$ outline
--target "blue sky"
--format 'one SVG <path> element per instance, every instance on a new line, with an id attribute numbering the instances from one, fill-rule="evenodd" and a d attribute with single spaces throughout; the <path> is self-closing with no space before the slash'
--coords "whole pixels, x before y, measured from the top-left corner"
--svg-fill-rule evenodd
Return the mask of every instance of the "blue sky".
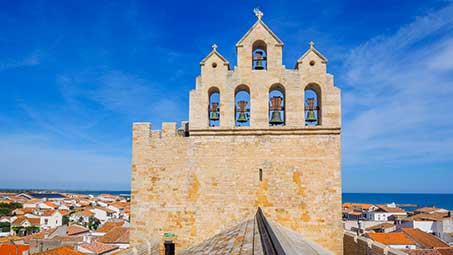
<path id="1" fill-rule="evenodd" d="M 210 52 L 212 43 L 218 43 L 220 52 L 234 65 L 236 61 L 234 45 L 257 19 L 251 10 L 259 5 L 264 13 L 264 21 L 284 42 L 284 63 L 289 69 L 307 49 L 309 40 L 315 41 L 317 49 L 329 59 L 328 71 L 335 75 L 335 82 L 342 90 L 343 111 L 342 158 L 344 192 L 426 192 L 453 193 L 453 2 L 449 1 L 336 1 L 233 1 L 0 1 L 0 188 L 124 189 L 130 188 L 131 126 L 132 121 L 151 121 L 156 129 L 162 121 L 179 121 L 188 119 L 188 93 L 195 85 L 194 79 L 199 73 L 199 62 Z"/>

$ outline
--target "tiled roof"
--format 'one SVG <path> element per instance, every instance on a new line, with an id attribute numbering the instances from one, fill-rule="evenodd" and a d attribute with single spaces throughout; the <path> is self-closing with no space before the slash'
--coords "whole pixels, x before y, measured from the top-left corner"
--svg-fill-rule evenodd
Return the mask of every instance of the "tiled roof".
<path id="1" fill-rule="evenodd" d="M 100 243 L 95 241 L 90 244 L 82 244 L 81 247 L 88 250 L 93 252 L 96 254 L 101 254 L 112 251 L 119 248 L 117 245 L 107 244 Z"/>
<path id="2" fill-rule="evenodd" d="M 442 248 L 428 249 L 424 249 L 406 250 L 402 250 L 409 255 L 453 255 L 453 247 L 449 247 L 447 248 Z"/>
<path id="3" fill-rule="evenodd" d="M 42 216 L 51 216 L 53 215 L 58 211 L 49 209 L 47 210 L 43 210 L 42 212 Z"/>
<path id="4" fill-rule="evenodd" d="M 382 223 L 380 224 L 379 224 L 366 228 L 367 231 L 372 230 L 374 230 L 384 228 L 390 228 L 395 226 L 394 224 L 390 223 Z"/>
<path id="5" fill-rule="evenodd" d="M 443 247 L 449 247 L 449 245 L 432 235 L 418 229 L 410 228 L 402 228 L 402 232 L 404 233 L 418 244 L 424 248 Z"/>
<path id="6" fill-rule="evenodd" d="M 373 206 L 375 205 L 371 204 L 357 203 L 344 203 L 343 206 L 343 208 L 352 208 L 356 207 L 357 208 L 361 208 L 367 210 Z"/>
<path id="7" fill-rule="evenodd" d="M 64 246 L 57 248 L 53 249 L 38 253 L 34 253 L 34 255 L 85 255 L 85 254 L 75 250 L 72 247 L 68 246 Z"/>
<path id="8" fill-rule="evenodd" d="M 45 239 L 46 235 L 48 236 L 55 232 L 57 229 L 57 227 L 41 231 L 37 233 L 23 237 L 24 241 L 27 242 L 27 243 L 32 241 L 33 240 L 41 239 Z"/>
<path id="9" fill-rule="evenodd" d="M 448 217 L 448 213 L 419 213 L 403 219 L 405 221 L 438 221 L 443 219 L 444 218 Z"/>
<path id="10" fill-rule="evenodd" d="M 117 227 L 108 232 L 103 236 L 98 238 L 97 240 L 100 242 L 105 243 L 129 243 L 129 228 L 127 227 Z"/>
<path id="11" fill-rule="evenodd" d="M 82 236 L 65 236 L 57 235 L 53 237 L 52 240 L 56 240 L 70 242 L 83 242 L 84 237 Z"/>
<path id="12" fill-rule="evenodd" d="M 68 226 L 66 231 L 67 235 L 75 235 L 83 233 L 89 232 L 89 229 L 86 228 L 78 225 L 73 224 L 75 225 L 72 225 Z"/>
<path id="13" fill-rule="evenodd" d="M 30 224 L 35 225 L 40 225 L 40 218 L 31 218 L 23 216 L 18 216 L 13 222 L 11 225 L 21 225 L 25 222 L 23 221 L 28 221 Z"/>
<path id="14" fill-rule="evenodd" d="M 29 249 L 30 249 L 29 245 L 21 244 L 0 244 L 0 254 L 3 255 L 17 255 L 28 254 Z M 28 253 L 23 253 L 26 252 Z"/>
<path id="15" fill-rule="evenodd" d="M 413 211 L 416 213 L 432 213 L 437 211 L 442 212 L 448 212 L 448 210 L 442 208 L 432 207 L 422 207 L 424 208 L 419 208 Z"/>
<path id="16" fill-rule="evenodd" d="M 127 202 L 114 202 L 110 203 L 110 205 L 120 209 L 124 209 L 130 206 L 131 205 Z"/>
<path id="17" fill-rule="evenodd" d="M 387 245 L 415 245 L 416 243 L 408 238 L 404 233 L 400 232 L 392 232 L 390 233 L 367 233 L 368 236 L 373 240 L 380 243 Z"/>
<path id="18" fill-rule="evenodd" d="M 97 229 L 97 233 L 98 232 L 106 233 L 110 231 L 114 228 L 123 226 L 124 224 L 124 222 L 122 221 L 115 222 L 109 221 L 107 222 Z"/>
<path id="19" fill-rule="evenodd" d="M 92 212 L 87 210 L 82 210 L 77 212 L 74 214 L 78 214 L 89 217 L 89 216 L 93 216 L 96 214 Z"/>
<path id="20" fill-rule="evenodd" d="M 102 207 L 98 206 L 96 207 L 95 207 L 92 209 L 97 209 L 102 210 L 108 213 L 115 213 L 115 211 L 110 209 L 106 207 Z"/>
<path id="21" fill-rule="evenodd" d="M 58 207 L 57 205 L 50 201 L 47 201 L 43 203 L 50 207 L 54 208 L 54 209 Z"/>
<path id="22" fill-rule="evenodd" d="M 384 205 L 377 205 L 378 208 L 386 212 L 402 213 L 406 212 L 404 210 L 398 207 L 391 207 Z"/>

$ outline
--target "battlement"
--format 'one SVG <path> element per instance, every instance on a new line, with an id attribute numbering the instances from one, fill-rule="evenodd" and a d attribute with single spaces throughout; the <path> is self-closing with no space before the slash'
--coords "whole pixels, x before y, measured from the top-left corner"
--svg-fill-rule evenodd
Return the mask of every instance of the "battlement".
<path id="1" fill-rule="evenodd" d="M 151 122 L 133 122 L 133 139 L 143 138 L 147 138 L 158 139 L 170 137 L 188 137 L 188 121 L 182 121 L 179 129 L 176 122 L 163 122 L 161 130 L 153 130 Z"/>

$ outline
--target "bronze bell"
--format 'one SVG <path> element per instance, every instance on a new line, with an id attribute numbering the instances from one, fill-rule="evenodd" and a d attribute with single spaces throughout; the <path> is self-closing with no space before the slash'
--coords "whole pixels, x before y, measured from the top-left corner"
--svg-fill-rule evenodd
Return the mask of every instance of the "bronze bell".
<path id="1" fill-rule="evenodd" d="M 283 124 L 283 121 L 281 117 L 280 111 L 272 111 L 272 116 L 270 121 L 268 122 L 272 125 L 279 125 Z"/>
<path id="2" fill-rule="evenodd" d="M 315 113 L 313 110 L 309 110 L 308 112 L 307 110 L 306 122 L 316 122 L 317 120 Z"/>
<path id="3" fill-rule="evenodd" d="M 237 122 L 242 123 L 249 121 L 247 119 L 246 113 L 244 112 L 240 112 L 238 117 Z"/>
<path id="4" fill-rule="evenodd" d="M 215 121 L 219 120 L 219 112 L 215 111 L 216 112 L 211 112 L 210 119 L 211 121 Z"/>
<path id="5" fill-rule="evenodd" d="M 215 103 L 215 102 L 211 104 L 210 115 L 210 119 L 211 121 L 215 121 L 219 120 L 220 116 L 219 112 L 218 103 Z"/>
<path id="6" fill-rule="evenodd" d="M 313 98 L 307 98 L 307 107 L 306 105 L 307 115 L 305 121 L 308 122 L 316 122 L 317 120 L 316 113 L 315 115 L 315 110 L 316 110 L 320 109 L 316 106 L 315 105 L 315 99 Z"/>
<path id="7" fill-rule="evenodd" d="M 263 64 L 263 60 L 265 60 L 265 57 L 263 57 L 263 52 L 261 51 L 256 51 L 254 59 L 253 59 L 255 63 L 255 65 L 254 69 L 257 70 L 263 70 L 264 68 Z"/>

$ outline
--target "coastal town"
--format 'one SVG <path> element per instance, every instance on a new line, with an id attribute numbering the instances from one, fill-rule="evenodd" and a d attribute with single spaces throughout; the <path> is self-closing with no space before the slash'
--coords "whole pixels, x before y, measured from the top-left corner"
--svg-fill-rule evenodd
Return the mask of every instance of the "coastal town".
<path id="1" fill-rule="evenodd" d="M 90 195 L 51 192 L 27 193 L 5 193 L 0 193 L 0 255 L 59 254 L 69 255 L 74 254 L 114 254 L 129 247 L 129 228 L 130 198 L 108 194 Z"/>
<path id="2" fill-rule="evenodd" d="M 129 243 L 130 199 L 125 196 L 120 196 L 109 194 L 90 195 L 52 192 L 17 193 L 3 192 L 0 196 L 0 255 L 26 255 L 35 254 L 44 255 L 63 254 L 76 255 L 89 254 L 104 255 L 113 254 L 126 254 L 130 250 Z M 398 250 L 410 255 L 448 255 L 453 254 L 453 217 L 450 210 L 434 207 L 423 207 L 412 210 L 405 210 L 403 206 L 395 203 L 383 204 L 353 203 L 345 202 L 342 207 L 345 238 L 349 235 L 364 238 L 370 243 L 381 245 L 393 250 Z"/>

